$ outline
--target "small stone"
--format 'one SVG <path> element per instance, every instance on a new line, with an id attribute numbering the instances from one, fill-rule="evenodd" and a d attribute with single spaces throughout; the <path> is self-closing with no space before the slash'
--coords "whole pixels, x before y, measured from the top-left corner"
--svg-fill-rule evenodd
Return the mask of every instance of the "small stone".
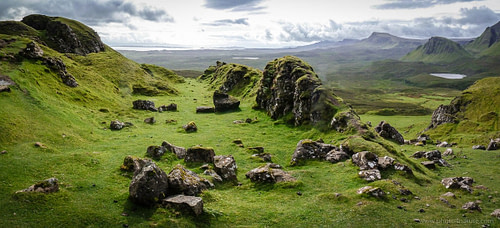
<path id="1" fill-rule="evenodd" d="M 426 204 L 426 207 L 430 207 L 430 204 Z"/>
<path id="2" fill-rule="evenodd" d="M 405 198 L 400 198 L 401 203 L 402 202 L 406 202 L 405 203 L 409 201 Z"/>
<path id="3" fill-rule="evenodd" d="M 403 209 L 403 207 L 401 206 L 397 206 L 398 209 Z"/>
<path id="4" fill-rule="evenodd" d="M 359 202 L 355 205 L 359 206 L 363 205 L 363 202 Z"/>
<path id="5" fill-rule="evenodd" d="M 118 200 L 113 200 L 113 203 L 118 203 Z"/>
<path id="6" fill-rule="evenodd" d="M 128 224 L 124 224 L 121 226 L 125 227 L 129 227 L 129 225 Z"/>
<path id="7" fill-rule="evenodd" d="M 302 194 L 299 190 L 296 194 L 299 196 L 302 196 Z"/>
<path id="8" fill-rule="evenodd" d="M 422 213 L 426 212 L 425 211 L 424 209 L 421 209 L 417 212 Z"/>
<path id="9" fill-rule="evenodd" d="M 486 150 L 486 147 L 483 145 L 475 145 L 471 147 L 473 148 L 471 149 L 478 150 Z"/>
<path id="10" fill-rule="evenodd" d="M 0 152 L 0 154 L 5 154 L 9 153 L 5 150 L 4 150 Z"/>
<path id="11" fill-rule="evenodd" d="M 495 209 L 490 215 L 497 218 L 500 218 L 500 209 Z"/>
<path id="12" fill-rule="evenodd" d="M 148 117 L 150 118 L 146 118 L 144 121 L 144 123 L 151 124 L 152 124 L 156 123 L 156 119 L 153 117 Z"/>
<path id="13" fill-rule="evenodd" d="M 124 212 L 120 215 L 125 217 L 129 216 L 129 214 L 125 212 Z"/>
<path id="14" fill-rule="evenodd" d="M 34 146 L 39 148 L 46 149 L 47 147 L 47 146 L 40 142 L 36 142 Z"/>
<path id="15" fill-rule="evenodd" d="M 414 222 L 420 223 L 421 222 L 420 219 L 414 219 Z"/>
<path id="16" fill-rule="evenodd" d="M 455 194 L 451 192 L 446 192 L 448 193 L 445 193 L 441 196 L 445 197 L 456 198 Z"/>
<path id="17" fill-rule="evenodd" d="M 183 126 L 183 128 L 186 132 L 191 133 L 191 132 L 195 132 L 197 131 L 197 127 L 195 123 L 195 122 L 192 121 L 187 124 Z"/>
<path id="18" fill-rule="evenodd" d="M 473 201 L 465 203 L 462 207 L 463 209 L 472 210 L 476 210 L 480 212 L 481 212 L 481 209 L 478 203 L 476 202 L 471 202 Z"/>

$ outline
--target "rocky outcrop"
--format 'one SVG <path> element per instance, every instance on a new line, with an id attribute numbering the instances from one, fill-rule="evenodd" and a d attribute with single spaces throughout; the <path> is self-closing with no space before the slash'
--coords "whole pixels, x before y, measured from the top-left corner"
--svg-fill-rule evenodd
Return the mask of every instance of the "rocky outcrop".
<path id="1" fill-rule="evenodd" d="M 473 178 L 469 177 L 452 177 L 450 178 L 446 178 L 442 179 L 441 183 L 448 189 L 461 189 L 469 191 L 467 192 L 472 192 L 472 185 L 474 182 Z"/>
<path id="2" fill-rule="evenodd" d="M 349 110 L 339 112 L 333 116 L 333 117 L 330 123 L 330 127 L 335 130 L 339 132 L 347 132 L 351 130 L 355 130 L 361 133 L 367 129 L 367 127 L 365 124 L 361 123 L 359 115 L 353 110 L 351 109 L 347 109 Z"/>
<path id="3" fill-rule="evenodd" d="M 376 169 L 378 166 L 378 156 L 375 154 L 367 151 L 363 151 L 355 154 L 352 157 L 352 162 L 357 165 L 360 169 L 361 170 L 365 170 Z"/>
<path id="4" fill-rule="evenodd" d="M 375 127 L 375 131 L 382 137 L 389 140 L 392 140 L 400 144 L 404 144 L 404 139 L 402 135 L 393 127 L 388 123 L 384 121 L 381 121 L 377 127 Z"/>
<path id="5" fill-rule="evenodd" d="M 147 149 L 146 156 L 157 160 L 159 159 L 165 154 L 166 150 L 163 146 L 149 146 Z"/>
<path id="6" fill-rule="evenodd" d="M 25 48 L 19 52 L 20 55 L 26 58 L 33 59 L 39 59 L 43 58 L 43 55 L 44 53 L 40 46 L 33 41 L 29 43 L 28 43 L 26 47 L 27 48 Z"/>
<path id="7" fill-rule="evenodd" d="M 301 161 L 313 159 L 325 160 L 329 152 L 339 150 L 334 145 L 328 144 L 323 143 L 321 140 L 317 141 L 313 141 L 309 139 L 305 139 L 298 142 L 295 150 L 292 156 L 291 164 L 295 164 Z"/>
<path id="8" fill-rule="evenodd" d="M 240 101 L 234 97 L 231 96 L 226 93 L 218 91 L 215 91 L 213 95 L 213 101 L 215 108 L 215 112 L 222 112 L 238 110 L 239 109 Z"/>
<path id="9" fill-rule="evenodd" d="M 235 160 L 232 155 L 226 156 L 220 155 L 218 156 L 214 156 L 214 170 L 224 179 L 222 180 L 233 181 L 237 181 L 237 166 Z"/>
<path id="10" fill-rule="evenodd" d="M 370 169 L 368 170 L 361 170 L 358 174 L 359 177 L 367 181 L 372 182 L 377 180 L 381 180 L 381 174 L 379 170 L 377 169 Z"/>
<path id="11" fill-rule="evenodd" d="M 175 209 L 184 212 L 192 213 L 193 215 L 198 216 L 202 214 L 203 212 L 203 201 L 201 197 L 190 196 L 182 195 L 174 195 L 176 196 L 172 196 L 168 197 L 162 201 L 162 205 L 166 207 Z"/>
<path id="12" fill-rule="evenodd" d="M 57 72 L 65 85 L 72 87 L 77 87 L 78 85 L 75 78 L 69 73 L 67 72 L 66 67 L 66 66 L 62 60 L 63 59 L 57 58 L 53 58 L 49 57 L 44 59 L 44 64 L 46 65 L 51 69 Z"/>
<path id="13" fill-rule="evenodd" d="M 155 112 L 159 111 L 158 110 L 155 106 L 154 102 L 153 101 L 145 100 L 135 100 L 137 101 L 133 101 L 133 109 L 142 110 L 147 110 Z"/>
<path id="14" fill-rule="evenodd" d="M 81 55 L 86 55 L 90 53 L 97 53 L 105 50 L 105 47 L 97 33 L 90 28 L 78 22 L 64 18 L 54 17 L 50 17 L 42 15 L 30 15 L 23 18 L 22 22 L 38 30 L 43 30 L 45 35 L 43 38 L 46 43 L 53 49 L 63 53 L 73 53 Z"/>
<path id="15" fill-rule="evenodd" d="M 177 111 L 177 104 L 173 103 L 172 103 L 168 105 L 163 105 L 159 107 L 158 106 L 158 110 L 159 112 L 170 111 Z"/>
<path id="16" fill-rule="evenodd" d="M 37 183 L 27 188 L 22 190 L 16 191 L 16 193 L 25 193 L 32 192 L 49 193 L 53 193 L 59 191 L 59 182 L 57 178 L 51 178 L 44 180 Z"/>
<path id="17" fill-rule="evenodd" d="M 215 154 L 214 150 L 211 148 L 205 147 L 195 146 L 188 149 L 187 148 L 186 154 L 183 160 L 187 163 L 213 163 Z"/>
<path id="18" fill-rule="evenodd" d="M 169 186 L 167 177 L 166 173 L 162 170 L 153 162 L 148 162 L 143 166 L 141 170 L 135 173 L 133 178 L 129 187 L 129 197 L 134 203 L 146 205 L 153 205 L 160 200 L 167 196 L 167 190 Z"/>
<path id="19" fill-rule="evenodd" d="M 253 182 L 262 183 L 270 183 L 289 182 L 297 180 L 292 176 L 286 172 L 282 170 L 282 168 L 280 165 L 272 163 L 267 163 L 267 164 L 249 171 L 244 175 L 248 178 Z"/>
<path id="20" fill-rule="evenodd" d="M 142 170 L 142 169 L 146 164 L 151 163 L 151 160 L 147 159 L 141 159 L 137 157 L 129 155 L 124 158 L 124 161 L 120 169 L 124 171 L 131 171 L 135 173 L 136 173 Z"/>
<path id="21" fill-rule="evenodd" d="M 229 93 L 235 96 L 247 97 L 253 95 L 255 92 L 255 88 L 259 81 L 262 76 L 262 72 L 257 69 L 243 65 L 237 64 L 227 64 L 223 62 L 217 61 L 216 66 L 211 66 L 204 71 L 203 75 L 198 78 L 205 81 L 210 84 L 213 89 L 220 91 L 224 93 Z"/>
<path id="22" fill-rule="evenodd" d="M 366 186 L 357 190 L 357 194 L 362 194 L 375 197 L 377 198 L 381 198 L 385 196 L 385 192 L 380 188 L 378 187 Z"/>
<path id="23" fill-rule="evenodd" d="M 194 172 L 187 169 L 181 165 L 176 165 L 173 169 L 168 175 L 168 179 L 169 189 L 170 193 L 175 194 L 182 194 L 186 195 L 195 196 L 199 194 L 203 191 L 214 186 L 211 182 L 204 178 L 200 177 Z"/>

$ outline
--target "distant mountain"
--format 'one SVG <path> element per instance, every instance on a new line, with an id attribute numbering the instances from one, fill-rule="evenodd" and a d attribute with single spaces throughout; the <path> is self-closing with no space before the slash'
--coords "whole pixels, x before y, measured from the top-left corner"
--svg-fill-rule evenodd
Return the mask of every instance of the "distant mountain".
<path id="1" fill-rule="evenodd" d="M 432 37 L 423 45 L 419 47 L 405 56 L 400 60 L 407 61 L 411 61 L 434 62 L 432 63 L 441 62 L 452 62 L 460 59 L 472 57 L 464 48 L 457 43 L 453 41 L 446 38 L 440 37 Z"/>
<path id="2" fill-rule="evenodd" d="M 335 41 L 327 40 L 321 41 L 313 44 L 297 47 L 293 49 L 297 50 L 304 51 L 319 49 L 329 49 L 343 46 L 352 45 L 360 42 L 360 40 L 356 39 L 345 39 L 341 41 Z"/>
<path id="3" fill-rule="evenodd" d="M 362 40 L 359 44 L 361 46 L 368 46 L 375 47 L 379 49 L 404 48 L 412 48 L 416 47 L 425 43 L 425 40 L 403 38 L 392 35 L 388 33 L 373 32 L 368 38 Z"/>
<path id="4" fill-rule="evenodd" d="M 484 51 L 500 41 L 500 22 L 498 22 L 498 23 L 490 27 L 486 28 L 484 32 L 477 38 L 473 41 L 466 45 L 465 48 L 469 51 L 474 54 L 478 54 Z"/>

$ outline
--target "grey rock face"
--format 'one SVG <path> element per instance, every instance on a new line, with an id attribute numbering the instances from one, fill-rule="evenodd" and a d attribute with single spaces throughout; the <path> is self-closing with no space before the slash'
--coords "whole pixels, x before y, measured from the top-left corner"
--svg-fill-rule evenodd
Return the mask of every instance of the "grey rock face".
<path id="1" fill-rule="evenodd" d="M 111 121 L 110 125 L 110 129 L 113 130 L 121 130 L 125 125 L 124 123 L 117 120 L 112 120 L 114 121 Z"/>
<path id="2" fill-rule="evenodd" d="M 182 147 L 176 146 L 168 142 L 164 141 L 162 144 L 162 148 L 163 147 L 168 151 L 173 153 L 178 157 L 176 158 L 183 159 L 186 155 L 186 149 Z"/>
<path id="3" fill-rule="evenodd" d="M 395 159 L 391 157 L 387 156 L 383 156 L 385 157 L 379 157 L 378 160 L 378 167 L 382 169 L 386 169 L 393 166 Z"/>
<path id="4" fill-rule="evenodd" d="M 319 159 L 321 160 L 326 159 L 327 154 L 331 151 L 333 150 L 337 150 L 338 149 L 334 146 L 329 144 L 326 144 L 320 141 L 313 141 L 309 139 L 307 139 L 299 141 L 297 145 L 293 155 L 292 156 L 292 161 L 290 162 L 294 163 L 305 160 L 312 159 Z"/>
<path id="5" fill-rule="evenodd" d="M 271 183 L 286 182 L 295 181 L 296 179 L 292 176 L 286 172 L 282 170 L 282 168 L 280 165 L 272 163 L 267 163 L 266 165 L 256 168 L 246 173 L 246 177 L 249 178 L 252 182 L 265 183 Z"/>
<path id="6" fill-rule="evenodd" d="M 133 178 L 129 187 L 129 197 L 134 203 L 146 205 L 152 205 L 159 201 L 167 196 L 168 182 L 167 176 L 165 172 L 158 167 L 154 162 L 147 162 L 140 171 L 136 172 Z"/>
<path id="7" fill-rule="evenodd" d="M 58 179 L 53 177 L 39 182 L 27 188 L 22 190 L 16 191 L 16 193 L 39 192 L 42 193 L 53 193 L 59 191 L 59 183 Z"/>
<path id="8" fill-rule="evenodd" d="M 480 212 L 482 211 L 478 203 L 476 202 L 470 201 L 472 202 L 469 202 L 465 203 L 462 207 L 462 209 L 471 210 L 476 210 Z"/>
<path id="9" fill-rule="evenodd" d="M 215 112 L 224 112 L 228 111 L 237 110 L 239 109 L 240 101 L 237 99 L 225 93 L 219 91 L 215 91 L 213 95 L 213 101 L 215 108 Z"/>
<path id="10" fill-rule="evenodd" d="M 441 159 L 441 152 L 438 150 L 435 150 L 431 151 L 425 152 L 423 157 L 427 158 L 429 160 L 433 161 L 437 161 L 437 160 Z"/>
<path id="11" fill-rule="evenodd" d="M 168 175 L 169 191 L 174 194 L 182 194 L 186 195 L 195 196 L 199 194 L 204 190 L 210 188 L 214 186 L 211 182 L 204 178 L 200 177 L 194 172 L 185 168 L 181 165 L 176 165 L 173 169 Z"/>
<path id="12" fill-rule="evenodd" d="M 213 170 L 211 169 L 207 169 L 202 173 L 205 175 L 211 176 L 212 177 L 212 181 L 217 182 L 223 182 L 223 181 L 222 177 Z"/>
<path id="13" fill-rule="evenodd" d="M 147 149 L 146 156 L 150 157 L 154 159 L 159 159 L 165 154 L 166 150 L 164 147 L 160 146 L 149 146 Z"/>
<path id="14" fill-rule="evenodd" d="M 32 59 L 38 59 L 43 58 L 43 54 L 44 54 L 43 50 L 41 49 L 39 45 L 32 41 L 33 42 L 28 43 L 27 45 L 24 49 L 20 51 L 20 55 L 27 58 Z"/>
<path id="15" fill-rule="evenodd" d="M 162 205 L 166 207 L 173 208 L 180 211 L 185 212 L 191 213 L 196 216 L 202 215 L 203 211 L 203 201 L 201 197 L 190 196 L 182 195 L 176 195 L 174 196 L 170 196 L 165 199 L 162 201 Z"/>
<path id="16" fill-rule="evenodd" d="M 378 198 L 383 198 L 381 197 L 385 196 L 385 192 L 381 189 L 378 187 L 365 186 L 357 190 L 357 193 L 360 194 L 364 194 Z"/>
<path id="17" fill-rule="evenodd" d="M 215 154 L 214 150 L 211 148 L 195 146 L 196 147 L 187 148 L 189 149 L 186 151 L 186 155 L 183 160 L 187 163 L 213 163 Z"/>
<path id="18" fill-rule="evenodd" d="M 431 123 L 428 127 L 428 129 L 431 129 L 445 123 L 455 123 L 457 120 L 456 115 L 459 111 L 459 106 L 458 106 L 451 104 L 449 105 L 440 105 L 433 113 L 431 119 Z"/>
<path id="19" fill-rule="evenodd" d="M 363 151 L 355 154 L 352 157 L 352 162 L 358 166 L 362 170 L 376 169 L 378 166 L 378 156 L 375 154 L 367 151 Z"/>
<path id="20" fill-rule="evenodd" d="M 375 127 L 375 131 L 382 137 L 389 140 L 392 140 L 400 144 L 404 144 L 404 139 L 402 135 L 393 127 L 388 123 L 384 121 L 381 121 L 377 127 Z"/>
<path id="21" fill-rule="evenodd" d="M 405 172 L 406 174 L 413 175 L 413 173 L 412 169 L 408 166 L 403 164 L 397 163 L 394 164 L 394 169 L 396 170 Z"/>
<path id="22" fill-rule="evenodd" d="M 220 155 L 214 157 L 214 169 L 224 180 L 233 181 L 237 181 L 237 166 L 235 160 L 232 155 L 226 156 Z"/>
<path id="23" fill-rule="evenodd" d="M 450 178 L 446 178 L 442 179 L 441 183 L 448 189 L 461 189 L 469 191 L 467 192 L 472 192 L 472 185 L 474 182 L 473 178 L 469 177 L 452 177 Z"/>
<path id="24" fill-rule="evenodd" d="M 153 101 L 143 100 L 135 100 L 137 101 L 133 101 L 133 109 L 142 110 L 147 110 L 155 112 L 159 111 L 158 110 L 155 106 L 154 102 Z"/>
<path id="25" fill-rule="evenodd" d="M 77 87 L 78 85 L 75 78 L 69 73 L 67 72 L 66 67 L 66 66 L 62 60 L 63 59 L 58 58 L 54 58 L 48 57 L 50 58 L 44 58 L 42 62 L 52 70 L 56 71 L 59 75 L 64 84 L 71 87 Z"/>
<path id="26" fill-rule="evenodd" d="M 361 170 L 358 174 L 358 176 L 362 178 L 367 181 L 372 182 L 376 180 L 381 180 L 381 175 L 379 170 L 377 169 L 372 169 L 368 170 Z"/>
<path id="27" fill-rule="evenodd" d="M 336 151 L 335 150 L 328 152 L 326 155 L 325 160 L 330 162 L 333 163 L 339 162 L 342 161 L 349 159 L 349 155 L 346 153 L 342 151 Z"/>

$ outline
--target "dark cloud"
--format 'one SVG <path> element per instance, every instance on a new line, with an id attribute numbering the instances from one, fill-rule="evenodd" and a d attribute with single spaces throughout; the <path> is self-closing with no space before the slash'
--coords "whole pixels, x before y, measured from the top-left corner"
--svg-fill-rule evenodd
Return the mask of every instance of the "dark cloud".
<path id="1" fill-rule="evenodd" d="M 209 23 L 204 23 L 204 25 L 214 26 L 218 26 L 235 25 L 244 25 L 248 26 L 249 25 L 248 20 L 248 18 L 240 18 L 238 19 L 229 19 L 217 20 L 213 22 Z"/>
<path id="2" fill-rule="evenodd" d="M 42 1 L 20 0 L 2 0 L 0 3 L 0 19 L 4 20 L 13 19 L 20 19 L 28 14 L 35 13 L 56 16 L 66 17 L 81 21 L 89 25 L 95 25 L 112 22 L 123 23 L 127 23 L 130 17 L 137 17 L 148 21 L 165 22 L 172 22 L 175 20 L 164 10 L 154 8 L 150 6 L 138 6 L 132 3 L 121 0 L 111 0 L 107 1 L 93 0 L 60 0 Z"/>
<path id="3" fill-rule="evenodd" d="M 222 10 L 243 11 L 258 11 L 266 8 L 258 5 L 264 0 L 205 0 L 205 7 L 218 10 Z"/>
<path id="4" fill-rule="evenodd" d="M 382 4 L 374 6 L 374 8 L 379 9 L 409 9 L 424 8 L 428 8 L 432 7 L 436 5 L 440 5 L 451 4 L 461 2 L 472 2 L 483 1 L 481 0 L 386 0 L 387 3 Z"/>

